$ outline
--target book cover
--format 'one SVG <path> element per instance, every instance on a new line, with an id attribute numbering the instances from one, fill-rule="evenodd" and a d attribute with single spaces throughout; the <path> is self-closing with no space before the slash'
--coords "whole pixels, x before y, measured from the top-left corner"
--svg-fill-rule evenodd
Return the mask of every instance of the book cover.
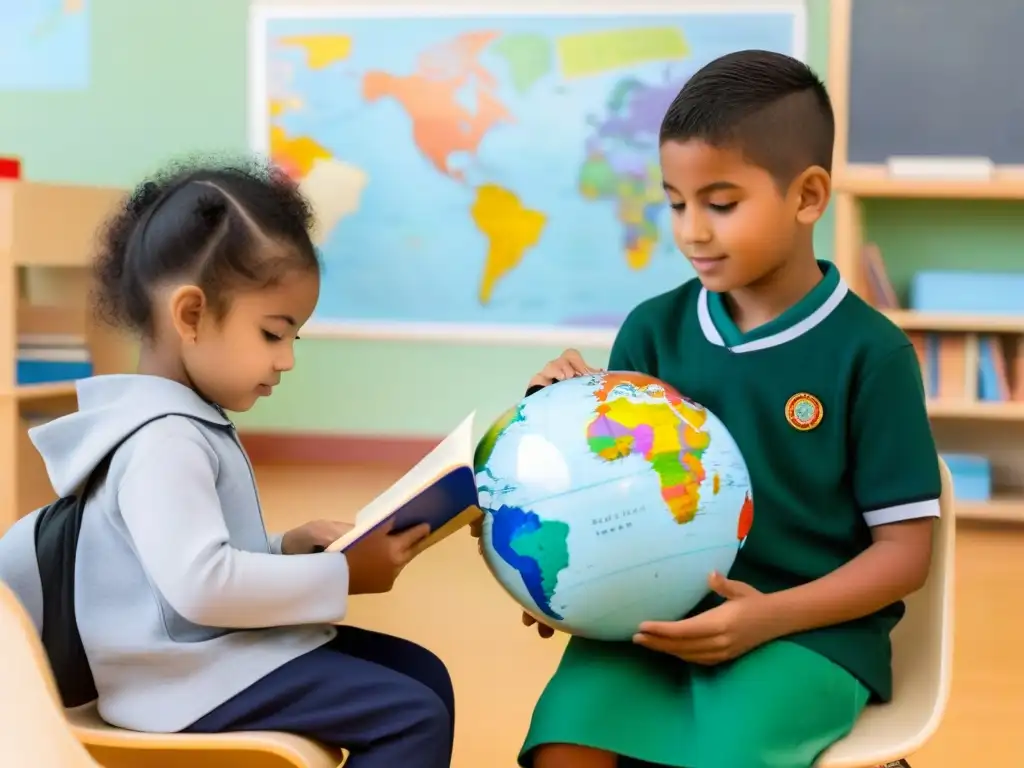
<path id="1" fill-rule="evenodd" d="M 893 286 L 889 278 L 879 246 L 873 243 L 869 243 L 864 245 L 861 251 L 863 269 L 867 278 L 872 299 L 871 304 L 880 309 L 899 309 L 899 301 Z"/>
<path id="2" fill-rule="evenodd" d="M 1006 367 L 1002 346 L 998 337 L 993 335 L 985 335 L 979 341 L 979 399 L 988 402 L 1005 402 L 1009 397 Z"/>
<path id="3" fill-rule="evenodd" d="M 1015 345 L 1015 353 L 1013 357 L 1013 371 L 1012 394 L 1012 400 L 1018 402 L 1024 401 L 1024 336 L 1018 336 Z"/>
<path id="4" fill-rule="evenodd" d="M 979 340 L 977 334 L 965 334 L 964 396 L 967 400 L 974 401 L 978 399 L 980 384 L 980 357 Z"/>
<path id="5" fill-rule="evenodd" d="M 474 411 L 432 451 L 390 487 L 357 513 L 353 529 L 327 547 L 327 551 L 344 551 L 389 521 L 393 521 L 393 532 L 399 532 L 427 522 L 432 531 L 417 547 L 416 554 L 440 542 L 481 515 L 473 465 L 474 446 L 472 438 Z"/>
<path id="6" fill-rule="evenodd" d="M 962 400 L 967 397 L 966 388 L 966 366 L 967 362 L 966 335 L 958 333 L 944 333 L 939 336 L 938 356 L 938 398 L 945 400 Z"/>

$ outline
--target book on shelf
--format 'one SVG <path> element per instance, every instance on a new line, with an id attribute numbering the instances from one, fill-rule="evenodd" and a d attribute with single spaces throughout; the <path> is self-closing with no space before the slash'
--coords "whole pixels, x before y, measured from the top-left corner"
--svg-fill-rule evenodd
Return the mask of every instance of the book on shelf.
<path id="1" fill-rule="evenodd" d="M 354 528 L 327 547 L 327 551 L 344 551 L 387 523 L 392 523 L 392 533 L 407 530 L 423 523 L 430 524 L 430 533 L 416 548 L 417 553 L 437 544 L 481 515 L 473 464 L 474 446 L 472 436 L 475 412 L 465 419 L 427 455 L 401 478 L 357 513 Z"/>
<path id="2" fill-rule="evenodd" d="M 987 334 L 979 337 L 979 386 L 978 399 L 987 402 L 1005 402 L 1011 400 L 1011 393 L 1005 352 L 1000 335 Z"/>
<path id="3" fill-rule="evenodd" d="M 72 334 L 20 334 L 17 339 L 16 380 L 19 385 L 39 384 L 70 381 L 88 377 L 93 374 L 93 366 L 90 352 L 85 337 Z"/>
<path id="4" fill-rule="evenodd" d="M 1013 374 L 1013 385 L 1011 393 L 1011 400 L 1018 402 L 1024 402 L 1024 335 L 1016 337 L 1014 341 Z"/>
<path id="5" fill-rule="evenodd" d="M 954 332 L 937 333 L 911 330 L 908 335 L 917 353 L 927 398 L 946 401 L 993 402 L 1024 401 L 1024 360 L 1020 355 L 1024 350 L 1024 341 L 1017 339 L 1017 352 L 1012 368 L 1014 385 L 1011 389 L 1011 368 L 1008 364 L 1002 338 L 997 334 L 981 334 Z"/>
<path id="6" fill-rule="evenodd" d="M 871 304 L 881 310 L 892 310 L 900 308 L 898 297 L 888 275 L 879 246 L 873 243 L 868 243 L 863 246 L 861 250 L 862 267 L 866 277 L 870 300 Z"/>

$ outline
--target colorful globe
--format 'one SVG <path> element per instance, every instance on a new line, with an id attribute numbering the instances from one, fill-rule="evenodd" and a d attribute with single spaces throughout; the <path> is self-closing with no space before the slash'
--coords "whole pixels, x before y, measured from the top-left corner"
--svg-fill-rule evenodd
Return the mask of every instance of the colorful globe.
<path id="1" fill-rule="evenodd" d="M 634 373 L 612 372 L 578 377 L 551 385 L 524 400 L 501 416 L 482 438 L 476 450 L 475 473 L 484 517 L 481 536 L 484 559 L 496 579 L 521 607 L 538 620 L 566 633 L 603 640 L 628 640 L 645 620 L 677 620 L 691 611 L 708 593 L 708 575 L 715 570 L 727 574 L 753 523 L 753 502 L 747 466 L 733 438 L 715 415 L 657 379 Z"/>

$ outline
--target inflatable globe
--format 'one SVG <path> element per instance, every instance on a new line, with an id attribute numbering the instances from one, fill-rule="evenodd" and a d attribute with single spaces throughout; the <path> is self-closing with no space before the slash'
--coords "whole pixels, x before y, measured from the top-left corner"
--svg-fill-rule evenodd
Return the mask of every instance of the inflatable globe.
<path id="1" fill-rule="evenodd" d="M 633 373 L 609 372 L 560 381 L 530 396 L 501 416 L 478 443 L 474 464 L 483 518 L 481 540 L 485 563 L 498 581 L 523 609 L 540 621 L 567 633 L 602 640 L 629 640 L 643 621 L 681 619 L 708 594 L 708 575 L 715 570 L 727 574 L 753 523 L 753 501 L 747 467 L 733 438 L 715 415 L 657 379 Z"/>

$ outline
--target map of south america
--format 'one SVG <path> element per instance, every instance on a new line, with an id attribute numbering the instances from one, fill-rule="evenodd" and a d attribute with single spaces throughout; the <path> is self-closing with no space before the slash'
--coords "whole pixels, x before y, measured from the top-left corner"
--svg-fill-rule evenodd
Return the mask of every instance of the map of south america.
<path id="1" fill-rule="evenodd" d="M 494 552 L 518 572 L 533 601 L 549 617 L 560 621 L 562 617 L 551 607 L 551 601 L 558 583 L 558 576 L 569 564 L 568 536 L 570 528 L 567 523 L 556 521 L 545 521 L 536 513 L 516 506 L 503 504 L 489 511 L 491 518 L 491 538 Z M 474 458 L 475 473 L 488 476 L 487 466 L 498 442 L 509 429 L 524 422 L 525 404 L 521 403 L 500 416 L 478 443 Z M 481 490 L 490 491 L 485 485 Z"/>
<path id="2" fill-rule="evenodd" d="M 532 599 L 545 614 L 558 621 L 563 618 L 551 607 L 551 600 L 557 586 L 559 573 L 569 565 L 568 536 L 570 528 L 567 523 L 558 521 L 546 521 L 534 512 L 525 511 L 518 507 L 504 505 L 492 511 L 491 539 L 494 551 L 507 563 L 518 571 Z"/>

